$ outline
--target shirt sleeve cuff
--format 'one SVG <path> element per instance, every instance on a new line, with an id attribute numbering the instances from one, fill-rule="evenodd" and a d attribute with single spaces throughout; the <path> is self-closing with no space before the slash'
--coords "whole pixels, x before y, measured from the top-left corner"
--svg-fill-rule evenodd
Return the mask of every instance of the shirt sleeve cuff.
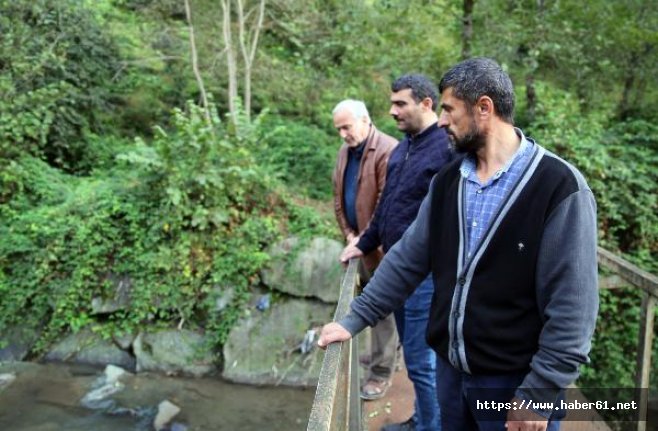
<path id="1" fill-rule="evenodd" d="M 378 244 L 376 244 L 366 235 L 362 235 L 356 245 L 357 248 L 362 251 L 364 255 L 366 255 L 375 250 L 378 246 Z"/>
<path id="2" fill-rule="evenodd" d="M 545 418 L 549 418 L 555 411 L 553 407 L 558 401 L 558 397 L 562 390 L 556 387 L 539 376 L 535 373 L 531 371 L 526 377 L 521 385 L 515 392 L 515 396 L 520 399 L 530 402 L 531 410 Z"/>
<path id="3" fill-rule="evenodd" d="M 346 316 L 337 322 L 346 329 L 353 337 L 360 332 L 368 326 L 368 323 L 356 314 L 353 311 Z"/>

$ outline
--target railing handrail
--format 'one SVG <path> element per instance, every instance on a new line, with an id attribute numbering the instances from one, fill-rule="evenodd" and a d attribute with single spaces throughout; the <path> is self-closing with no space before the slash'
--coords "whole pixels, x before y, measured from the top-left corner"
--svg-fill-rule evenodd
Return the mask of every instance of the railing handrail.
<path id="1" fill-rule="evenodd" d="M 655 297 L 658 297 L 658 277 L 642 269 L 609 251 L 598 246 L 598 260 L 600 264 L 611 270 L 620 276 L 629 283 L 641 289 Z"/>
<path id="2" fill-rule="evenodd" d="M 643 399 L 639 401 L 637 431 L 645 431 L 648 409 L 648 392 L 650 377 L 654 320 L 654 309 L 658 304 L 658 277 L 641 269 L 633 264 L 607 250 L 599 247 L 597 255 L 599 263 L 617 274 L 622 278 L 635 287 L 642 289 L 644 293 L 642 299 L 637 359 L 637 372 L 635 384 L 637 388 L 645 388 L 648 390 L 641 392 Z"/>
<path id="3" fill-rule="evenodd" d="M 306 431 L 353 430 L 357 431 L 362 429 L 361 406 L 358 388 L 359 382 L 357 357 L 358 358 L 357 340 L 354 338 L 346 342 L 330 344 L 327 348 L 320 373 L 314 401 Z M 333 321 L 341 320 L 349 311 L 349 306 L 356 293 L 358 259 L 351 259 L 341 283 L 341 291 Z"/>

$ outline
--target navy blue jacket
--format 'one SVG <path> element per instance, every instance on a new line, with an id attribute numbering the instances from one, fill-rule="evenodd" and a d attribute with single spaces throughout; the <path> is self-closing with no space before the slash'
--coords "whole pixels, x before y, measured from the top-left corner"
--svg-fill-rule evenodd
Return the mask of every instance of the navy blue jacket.
<path id="1" fill-rule="evenodd" d="M 415 219 L 422 201 L 429 189 L 431 179 L 446 163 L 452 159 L 452 154 L 447 133 L 435 123 L 418 135 L 414 137 L 407 135 L 394 150 L 389 159 L 386 180 L 386 184 L 375 212 L 367 230 L 362 234 L 357 246 L 365 254 L 375 250 L 380 244 L 383 248 L 384 252 L 388 251 L 401 237 L 408 227 Z"/>

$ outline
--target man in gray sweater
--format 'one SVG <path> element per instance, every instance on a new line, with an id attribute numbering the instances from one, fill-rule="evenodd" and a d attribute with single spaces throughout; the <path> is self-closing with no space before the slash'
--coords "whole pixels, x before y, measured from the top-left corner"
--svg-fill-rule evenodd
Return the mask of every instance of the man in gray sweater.
<path id="1" fill-rule="evenodd" d="M 579 366 L 587 361 L 598 308 L 596 245 L 596 205 L 592 193 L 581 174 L 572 166 L 540 146 L 513 125 L 514 92 L 510 78 L 493 59 L 475 58 L 460 63 L 445 74 L 440 83 L 441 101 L 440 127 L 445 127 L 459 153 L 464 154 L 436 175 L 415 221 L 385 257 L 367 291 L 353 301 L 350 314 L 340 321 L 324 326 L 318 346 L 348 339 L 401 305 L 427 273 L 433 273 L 435 289 L 426 336 L 429 344 L 437 353 L 437 392 L 444 430 L 557 430 L 564 412 L 554 409 L 550 403 L 558 404 L 565 388 L 577 378 Z M 503 407 L 487 411 L 485 401 Z M 344 258 L 358 257 L 358 251 Z"/>

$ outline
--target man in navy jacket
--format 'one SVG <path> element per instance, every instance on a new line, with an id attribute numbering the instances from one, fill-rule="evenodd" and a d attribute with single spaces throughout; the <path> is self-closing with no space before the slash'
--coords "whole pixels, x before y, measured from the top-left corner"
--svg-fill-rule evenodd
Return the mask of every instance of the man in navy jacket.
<path id="1" fill-rule="evenodd" d="M 348 255 L 366 254 L 382 246 L 385 253 L 396 243 L 415 218 L 421 203 L 427 193 L 431 179 L 451 158 L 450 144 L 447 133 L 437 125 L 438 88 L 424 75 L 411 74 L 402 76 L 392 84 L 390 113 L 405 136 L 390 156 L 387 171 L 387 181 L 374 215 L 367 230 L 344 250 L 342 260 Z M 384 431 L 405 430 L 435 431 L 440 429 L 439 411 L 436 396 L 435 378 L 436 360 L 435 352 L 428 346 L 424 336 L 427 326 L 432 295 L 434 290 L 431 277 L 426 277 L 403 305 L 395 309 L 395 318 L 409 377 L 413 383 L 416 395 L 415 413 L 407 422 L 385 426 Z"/>

